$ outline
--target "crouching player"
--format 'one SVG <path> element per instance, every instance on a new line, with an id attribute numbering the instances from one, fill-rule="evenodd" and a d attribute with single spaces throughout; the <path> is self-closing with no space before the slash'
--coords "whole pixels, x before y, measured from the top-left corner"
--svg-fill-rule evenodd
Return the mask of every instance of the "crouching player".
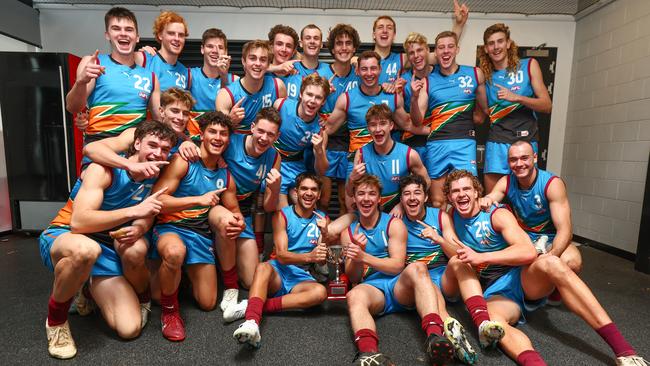
<path id="1" fill-rule="evenodd" d="M 250 291 L 247 305 L 237 309 L 232 305 L 224 314 L 225 321 L 232 321 L 245 317 L 246 321 L 240 325 L 232 336 L 240 343 L 246 343 L 255 348 L 259 348 L 261 340 L 259 326 L 263 313 L 271 313 L 293 309 L 303 309 L 321 304 L 328 296 L 325 287 L 317 282 L 308 271 L 310 265 L 325 262 L 327 254 L 326 242 L 336 240 L 339 234 L 351 221 L 351 215 L 343 216 L 331 224 L 323 212 L 315 209 L 321 195 L 322 181 L 312 173 L 301 173 L 296 179 L 297 203 L 276 212 L 273 218 L 273 226 L 275 250 L 270 261 L 258 264 Z"/>
<path id="2" fill-rule="evenodd" d="M 153 257 L 159 256 L 162 260 L 159 271 L 162 332 L 164 337 L 171 341 L 181 341 L 185 339 L 185 328 L 179 311 L 178 288 L 181 277 L 181 266 L 186 265 L 188 277 L 192 284 L 193 294 L 201 309 L 207 311 L 211 310 L 216 306 L 217 296 L 217 279 L 212 235 L 208 219 L 210 210 L 218 210 L 220 215 L 229 219 L 222 221 L 222 225 L 230 226 L 236 237 L 245 227 L 239 208 L 235 192 L 235 183 L 227 170 L 218 167 L 218 160 L 227 148 L 233 127 L 228 117 L 220 112 L 208 112 L 201 117 L 199 124 L 202 132 L 200 150 L 201 159 L 190 163 L 176 154 L 154 188 L 167 187 L 168 191 L 160 197 L 164 206 L 154 228 L 153 237 L 157 247 Z M 226 232 L 227 228 L 218 228 L 219 232 Z"/>
<path id="3" fill-rule="evenodd" d="M 125 170 L 105 167 L 94 162 L 85 169 L 73 189 L 67 203 L 40 237 L 40 250 L 44 264 L 54 272 L 54 284 L 48 307 L 46 326 L 48 341 L 48 351 L 52 357 L 64 359 L 75 357 L 77 351 L 67 320 L 67 314 L 74 295 L 91 276 L 90 294 L 99 307 L 109 326 L 122 338 L 131 339 L 138 336 L 143 326 L 148 300 L 148 285 L 149 277 L 145 262 L 148 245 L 141 237 L 148 229 L 154 216 L 160 212 L 161 204 L 158 198 L 164 189 L 149 196 L 154 179 L 146 179 L 142 176 L 131 175 Z M 138 125 L 134 134 L 135 139 L 128 158 L 132 162 L 165 161 L 170 149 L 176 142 L 176 136 L 173 130 L 159 122 L 146 121 Z M 143 302 L 138 300 L 147 297 Z"/>

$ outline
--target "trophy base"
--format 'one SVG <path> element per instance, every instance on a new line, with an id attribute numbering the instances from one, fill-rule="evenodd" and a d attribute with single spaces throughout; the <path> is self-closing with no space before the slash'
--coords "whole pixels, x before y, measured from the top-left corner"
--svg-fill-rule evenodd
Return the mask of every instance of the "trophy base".
<path id="1" fill-rule="evenodd" d="M 342 281 L 330 281 L 327 286 L 328 300 L 346 300 L 346 295 L 348 288 L 347 283 Z"/>

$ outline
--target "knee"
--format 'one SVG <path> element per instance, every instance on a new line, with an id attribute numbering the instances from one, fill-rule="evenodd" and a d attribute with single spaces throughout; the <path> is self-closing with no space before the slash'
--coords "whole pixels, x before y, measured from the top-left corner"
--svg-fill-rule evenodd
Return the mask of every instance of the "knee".
<path id="1" fill-rule="evenodd" d="M 184 245 L 180 243 L 176 243 L 174 244 L 168 245 L 162 253 L 160 253 L 163 261 L 166 265 L 172 267 L 176 268 L 180 268 L 184 261 L 186 253 L 186 249 Z"/>
<path id="2" fill-rule="evenodd" d="M 93 241 L 94 242 L 89 242 L 79 246 L 78 247 L 72 257 L 73 262 L 75 266 L 84 267 L 92 266 L 101 254 L 102 250 L 99 244 Z"/>
<path id="3" fill-rule="evenodd" d="M 127 324 L 121 324 L 116 331 L 119 337 L 125 340 L 131 340 L 136 338 L 140 335 L 141 329 L 141 322 L 132 322 Z"/>
<path id="4" fill-rule="evenodd" d="M 127 266 L 144 266 L 146 258 L 147 250 L 139 247 L 132 246 L 124 251 L 121 256 L 123 264 Z"/>
<path id="5" fill-rule="evenodd" d="M 447 268 L 453 270 L 451 271 L 455 272 L 464 267 L 468 265 L 464 264 L 459 258 L 455 255 L 449 259 L 447 266 Z"/>
<path id="6" fill-rule="evenodd" d="M 265 278 L 270 277 L 274 270 L 272 266 L 268 263 L 267 262 L 263 262 L 257 264 L 255 272 L 257 275 Z"/>
<path id="7" fill-rule="evenodd" d="M 347 304 L 349 309 L 360 306 L 362 303 L 362 297 L 360 292 L 355 290 L 355 289 L 350 290 L 352 291 L 347 292 L 346 297 Z"/>
<path id="8" fill-rule="evenodd" d="M 215 309 L 217 303 L 217 299 L 216 292 L 212 295 L 207 295 L 209 296 L 203 295 L 204 296 L 198 295 L 196 299 L 199 307 L 202 311 L 204 311 L 208 312 Z"/>
<path id="9" fill-rule="evenodd" d="M 566 263 L 559 258 L 555 256 L 547 256 L 542 258 L 538 259 L 541 263 L 541 267 L 545 274 L 555 282 L 559 281 L 566 280 L 573 271 L 568 267 Z"/>
<path id="10" fill-rule="evenodd" d="M 321 285 L 318 285 L 314 290 L 315 305 L 320 304 L 324 302 L 327 298 L 327 291 L 325 287 Z"/>
<path id="11" fill-rule="evenodd" d="M 421 280 L 424 278 L 428 277 L 428 269 L 426 264 L 422 262 L 415 262 L 408 265 L 404 271 L 402 275 L 406 275 L 409 278 L 415 280 Z"/>
<path id="12" fill-rule="evenodd" d="M 579 274 L 582 270 L 582 262 L 580 257 L 576 257 L 578 258 L 571 258 L 564 260 L 566 264 L 574 273 Z"/>

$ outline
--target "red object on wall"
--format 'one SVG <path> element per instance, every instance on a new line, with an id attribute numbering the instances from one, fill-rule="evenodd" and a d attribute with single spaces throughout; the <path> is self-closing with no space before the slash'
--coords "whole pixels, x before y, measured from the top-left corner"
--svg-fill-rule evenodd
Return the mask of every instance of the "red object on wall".
<path id="1" fill-rule="evenodd" d="M 80 174 L 81 167 L 81 163 L 83 156 L 83 132 L 78 129 L 74 124 L 74 120 L 77 116 L 73 116 L 73 129 L 74 133 L 73 138 L 74 143 L 75 163 L 77 178 Z M 69 54 L 68 57 L 68 64 L 69 76 L 68 74 L 69 83 L 68 87 L 71 89 L 76 81 L 76 71 L 80 62 L 81 58 L 75 55 Z"/>

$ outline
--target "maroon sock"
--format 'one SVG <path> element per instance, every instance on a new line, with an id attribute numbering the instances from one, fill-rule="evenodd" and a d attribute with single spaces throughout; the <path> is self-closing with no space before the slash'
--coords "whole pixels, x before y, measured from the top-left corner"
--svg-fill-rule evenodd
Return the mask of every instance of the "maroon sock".
<path id="1" fill-rule="evenodd" d="M 161 309 L 163 314 L 168 314 L 180 311 L 179 310 L 178 297 L 178 289 L 172 294 L 166 295 L 161 291 L 160 303 Z"/>
<path id="2" fill-rule="evenodd" d="M 359 352 L 364 353 L 370 352 L 374 353 L 378 352 L 378 337 L 375 331 L 366 328 L 358 330 L 355 334 L 355 342 L 357 346 Z"/>
<path id="3" fill-rule="evenodd" d="M 264 252 L 264 232 L 255 232 L 255 238 L 258 249 L 258 253 L 261 254 Z"/>
<path id="4" fill-rule="evenodd" d="M 248 303 L 245 314 L 245 320 L 253 320 L 259 325 L 261 321 L 264 304 L 264 300 L 258 297 L 252 297 L 248 299 Z"/>
<path id="5" fill-rule="evenodd" d="M 238 289 L 238 280 L 239 280 L 236 266 L 234 266 L 229 270 L 223 270 L 222 272 L 224 285 L 226 289 Z"/>
<path id="6" fill-rule="evenodd" d="M 596 331 L 611 348 L 617 357 L 622 357 L 627 356 L 636 355 L 636 352 L 632 346 L 627 342 L 618 329 L 615 323 L 610 323 L 596 330 Z"/>
<path id="7" fill-rule="evenodd" d="M 526 350 L 518 355 L 516 361 L 518 365 L 525 366 L 547 366 L 546 362 L 542 358 L 539 353 L 534 350 Z"/>
<path id="8" fill-rule="evenodd" d="M 482 322 L 490 319 L 487 309 L 487 305 L 486 301 L 483 296 L 477 295 L 466 299 L 465 303 L 475 325 L 479 327 Z"/>
<path id="9" fill-rule="evenodd" d="M 277 297 L 273 298 L 270 298 L 265 301 L 263 308 L 263 313 L 276 313 L 282 311 L 282 297 Z"/>
<path id="10" fill-rule="evenodd" d="M 150 290 L 148 287 L 146 290 L 141 293 L 137 294 L 139 301 L 139 303 L 143 304 L 147 303 L 151 301 L 151 295 Z"/>
<path id="11" fill-rule="evenodd" d="M 426 333 L 427 337 L 432 334 L 441 335 L 443 334 L 443 322 L 441 318 L 437 313 L 431 313 L 424 316 L 421 321 L 421 326 L 424 332 Z"/>
<path id="12" fill-rule="evenodd" d="M 68 313 L 69 309 L 74 297 L 64 302 L 56 302 L 52 296 L 50 296 L 48 304 L 48 312 L 47 321 L 49 326 L 55 326 L 60 325 L 66 322 L 68 318 Z"/>

